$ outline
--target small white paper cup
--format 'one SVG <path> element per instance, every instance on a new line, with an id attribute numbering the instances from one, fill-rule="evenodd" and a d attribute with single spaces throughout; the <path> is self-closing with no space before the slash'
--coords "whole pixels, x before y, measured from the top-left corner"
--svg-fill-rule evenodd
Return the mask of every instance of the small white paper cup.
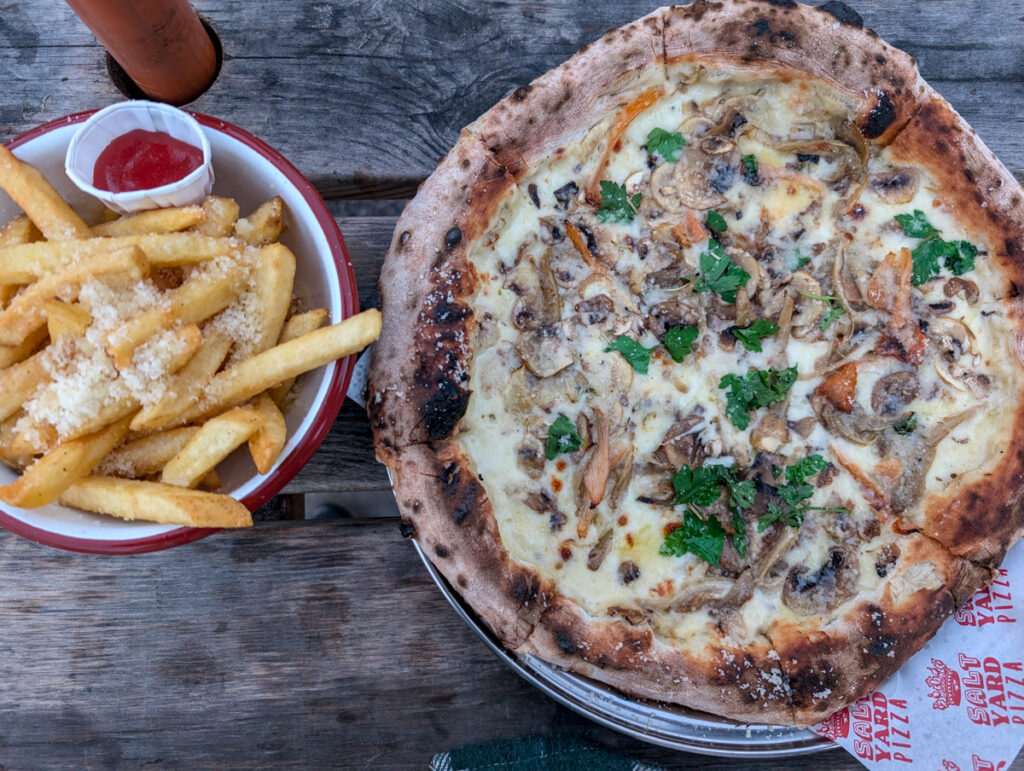
<path id="1" fill-rule="evenodd" d="M 165 104 L 141 100 L 133 100 L 112 105 L 99 111 L 82 124 L 71 139 L 65 158 L 65 168 L 67 175 L 78 188 L 103 202 L 114 211 L 124 214 L 150 209 L 198 204 L 211 192 L 214 181 L 210 144 L 198 122 L 187 113 Z M 137 129 L 165 133 L 202 150 L 203 163 L 185 177 L 173 183 L 150 189 L 117 193 L 93 187 L 94 168 L 99 155 L 115 138 Z"/>

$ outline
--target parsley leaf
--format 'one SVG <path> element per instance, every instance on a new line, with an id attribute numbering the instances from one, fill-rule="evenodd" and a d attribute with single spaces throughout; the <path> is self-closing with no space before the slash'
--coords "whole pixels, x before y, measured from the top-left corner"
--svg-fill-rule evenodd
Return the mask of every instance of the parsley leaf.
<path id="1" fill-rule="evenodd" d="M 656 346 L 649 348 L 645 347 L 635 340 L 625 335 L 619 335 L 605 348 L 605 352 L 617 351 L 622 354 L 635 371 L 641 374 L 647 374 L 650 360 L 650 353 Z"/>
<path id="2" fill-rule="evenodd" d="M 951 245 L 934 236 L 919 244 L 912 252 L 913 265 L 912 270 L 912 280 L 914 285 L 918 286 L 939 275 L 941 270 L 939 258 L 947 255 Z"/>
<path id="3" fill-rule="evenodd" d="M 708 212 L 705 222 L 706 226 L 712 231 L 716 233 L 722 233 L 727 231 L 728 227 L 726 221 L 722 215 L 715 211 L 712 210 Z"/>
<path id="4" fill-rule="evenodd" d="M 669 132 L 660 128 L 653 128 L 648 134 L 646 144 L 648 150 L 651 154 L 658 153 L 667 161 L 671 163 L 677 162 L 682 147 L 687 143 L 680 132 Z"/>
<path id="5" fill-rule="evenodd" d="M 600 180 L 601 200 L 597 215 L 602 223 L 613 222 L 620 222 L 625 223 L 632 222 L 642 198 L 642 194 L 638 193 L 632 196 L 628 196 L 625 186 L 608 180 Z"/>
<path id="6" fill-rule="evenodd" d="M 758 172 L 759 168 L 756 156 L 749 154 L 741 156 L 741 162 L 744 168 L 744 179 L 750 184 L 756 186 L 760 184 L 758 177 Z"/>
<path id="7" fill-rule="evenodd" d="M 691 510 L 685 511 L 682 525 L 671 532 L 665 539 L 659 550 L 663 556 L 682 556 L 687 553 L 691 553 L 717 567 L 724 543 L 725 532 L 715 516 L 711 515 L 705 522 Z"/>
<path id="8" fill-rule="evenodd" d="M 676 495 L 672 505 L 693 504 L 699 506 L 708 506 L 717 501 L 721 494 L 720 484 L 722 477 L 721 469 L 726 467 L 712 465 L 702 466 L 692 469 L 687 465 L 683 465 L 672 478 L 672 482 Z"/>
<path id="9" fill-rule="evenodd" d="M 930 224 L 922 211 L 915 209 L 912 215 L 905 214 L 895 215 L 895 220 L 902 226 L 905 236 L 924 239 L 912 252 L 913 265 L 912 278 L 914 285 L 918 286 L 938 276 L 941 272 L 940 258 L 947 270 L 958 276 L 974 269 L 978 248 L 966 240 L 948 242 L 941 239 L 939 231 Z"/>
<path id="10" fill-rule="evenodd" d="M 582 441 L 575 426 L 569 418 L 563 415 L 556 419 L 549 429 L 546 445 L 546 458 L 553 461 L 558 454 L 575 452 L 581 447 Z"/>
<path id="11" fill-rule="evenodd" d="M 672 359 L 678 363 L 682 362 L 685 356 L 690 354 L 694 343 L 699 333 L 698 326 L 673 326 L 666 332 L 664 344 Z"/>
<path id="12" fill-rule="evenodd" d="M 742 377 L 730 373 L 721 379 L 719 389 L 728 389 L 726 412 L 732 423 L 740 430 L 747 430 L 751 420 L 749 412 L 782 400 L 797 378 L 796 366 L 780 371 L 770 369 L 764 370 L 751 369 Z"/>
<path id="13" fill-rule="evenodd" d="M 744 329 L 736 329 L 732 330 L 732 334 L 742 343 L 747 350 L 758 352 L 762 352 L 761 339 L 775 334 L 780 329 L 775 323 L 764 319 L 761 319 L 756 321 L 748 327 Z"/>
<path id="14" fill-rule="evenodd" d="M 962 241 L 952 242 L 955 248 L 955 253 L 946 255 L 944 263 L 946 268 L 950 270 L 955 276 L 959 276 L 974 269 L 975 265 L 974 262 L 979 250 L 972 244 L 966 241 Z"/>
<path id="15" fill-rule="evenodd" d="M 734 530 L 732 537 L 733 545 L 741 559 L 745 558 L 746 550 L 746 534 L 745 525 L 742 516 L 738 510 L 734 510 L 730 524 Z"/>
<path id="16" fill-rule="evenodd" d="M 700 254 L 700 268 L 701 274 L 694 283 L 693 287 L 695 292 L 716 292 L 725 302 L 736 303 L 736 290 L 746 284 L 750 277 L 748 273 L 733 262 L 724 252 L 720 244 L 715 240 L 711 238 L 708 250 Z"/>
<path id="17" fill-rule="evenodd" d="M 752 480 L 736 481 L 730 473 L 724 480 L 730 492 L 730 506 L 734 508 L 750 508 L 753 504 L 756 493 L 756 483 Z M 733 467 L 728 467 L 731 472 Z"/>
<path id="18" fill-rule="evenodd" d="M 802 482 L 809 476 L 819 473 L 827 468 L 829 464 L 820 454 L 812 454 L 800 460 L 786 469 L 786 480 L 791 484 L 797 484 Z"/>
<path id="19" fill-rule="evenodd" d="M 800 527 L 807 511 L 846 511 L 842 508 L 812 507 L 800 504 L 813 496 L 814 487 L 806 482 L 807 478 L 825 470 L 829 464 L 821 455 L 813 454 L 786 468 L 785 475 L 787 484 L 777 487 L 775 491 L 784 504 L 781 506 L 773 501 L 768 504 L 768 513 L 758 518 L 758 532 L 763 532 L 776 520 L 790 527 Z"/>
<path id="20" fill-rule="evenodd" d="M 918 418 L 915 412 L 911 412 L 904 418 L 893 426 L 893 430 L 900 435 L 907 435 L 913 433 L 917 426 L 918 422 Z"/>
<path id="21" fill-rule="evenodd" d="M 895 219 L 901 226 L 905 235 L 914 238 L 925 238 L 938 234 L 938 230 L 933 227 L 928 221 L 924 213 L 920 210 L 914 210 L 913 215 L 905 214 L 895 215 Z"/>

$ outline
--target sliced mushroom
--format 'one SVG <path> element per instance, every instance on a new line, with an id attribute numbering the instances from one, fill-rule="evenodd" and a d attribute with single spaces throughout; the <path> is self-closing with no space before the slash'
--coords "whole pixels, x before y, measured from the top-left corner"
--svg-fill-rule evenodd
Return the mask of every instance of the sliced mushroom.
<path id="1" fill-rule="evenodd" d="M 952 277 L 945 282 L 943 289 L 945 296 L 951 298 L 962 292 L 967 302 L 972 305 L 978 302 L 980 295 L 978 286 L 972 281 L 967 280 L 960 277 Z"/>
<path id="2" fill-rule="evenodd" d="M 744 286 L 752 299 L 756 295 L 762 278 L 762 272 L 758 263 L 750 254 L 745 251 L 738 249 L 730 249 L 728 254 L 731 260 L 746 272 L 749 276 L 749 278 Z"/>
<path id="3" fill-rule="evenodd" d="M 793 334 L 797 339 L 802 338 L 815 328 L 818 321 L 824 311 L 825 303 L 815 297 L 821 296 L 821 287 L 817 280 L 806 271 L 797 271 L 792 274 L 790 286 L 793 293 L 793 299 L 795 311 L 792 320 Z"/>
<path id="4" fill-rule="evenodd" d="M 757 426 L 751 431 L 750 440 L 753 447 L 759 450 L 771 453 L 777 452 L 779 448 L 788 442 L 790 437 L 788 428 L 784 419 L 768 412 L 762 418 Z"/>
<path id="5" fill-rule="evenodd" d="M 941 379 L 958 390 L 971 393 L 975 398 L 981 398 L 987 395 L 991 387 L 991 378 L 987 374 L 975 372 L 955 361 L 951 362 L 941 356 L 934 359 L 934 366 L 936 371 Z"/>
<path id="6" fill-rule="evenodd" d="M 881 416 L 870 416 L 855 402 L 849 414 L 840 411 L 822 395 L 816 394 L 811 398 L 812 407 L 819 420 L 831 434 L 842 437 L 855 444 L 866 445 L 873 443 L 878 437 L 879 433 L 891 427 L 907 417 L 906 413 Z"/>
<path id="7" fill-rule="evenodd" d="M 823 615 L 833 610 L 856 591 L 859 574 L 859 567 L 856 559 L 851 556 L 846 548 L 840 546 L 831 548 L 826 562 L 813 572 L 807 566 L 801 565 L 794 566 L 789 572 L 783 589 L 782 600 L 785 605 L 802 616 Z"/>
<path id="8" fill-rule="evenodd" d="M 890 373 L 878 379 L 872 389 L 871 400 L 872 410 L 881 415 L 890 415 L 904 408 L 917 397 L 920 391 L 920 383 L 916 372 L 911 370 Z"/>
<path id="9" fill-rule="evenodd" d="M 575 305 L 575 309 L 580 315 L 581 321 L 588 325 L 603 325 L 611 316 L 614 320 L 614 303 L 608 295 L 600 294 L 581 301 Z"/>
<path id="10" fill-rule="evenodd" d="M 733 587 L 734 581 L 724 578 L 705 577 L 701 580 L 680 591 L 673 597 L 672 610 L 678 613 L 689 613 L 700 609 L 709 603 L 723 598 Z"/>
<path id="11" fill-rule="evenodd" d="M 920 185 L 920 177 L 917 171 L 907 168 L 901 168 L 870 175 L 868 183 L 870 188 L 879 198 L 889 204 L 905 204 L 910 202 L 916 194 Z"/>
<path id="12" fill-rule="evenodd" d="M 790 551 L 798 536 L 798 531 L 793 528 L 785 527 L 779 536 L 771 546 L 763 550 L 741 574 L 727 593 L 712 604 L 716 610 L 723 610 L 739 608 L 749 600 L 757 586 L 761 585 L 765 576 L 774 564 Z M 748 559 L 752 556 L 748 552 Z"/>
<path id="13" fill-rule="evenodd" d="M 544 446 L 540 440 L 532 436 L 528 436 L 517 446 L 517 465 L 533 479 L 539 479 L 544 474 L 546 458 Z"/>
<path id="14" fill-rule="evenodd" d="M 949 361 L 954 361 L 964 355 L 972 352 L 972 345 L 975 338 L 974 333 L 962 322 L 947 315 L 930 321 L 928 326 L 927 335 L 938 344 L 941 352 L 941 357 Z"/>
<path id="15" fill-rule="evenodd" d="M 701 309 L 681 300 L 660 302 L 652 306 L 647 316 L 645 326 L 659 339 L 663 338 L 668 329 L 674 326 L 697 326 L 703 316 Z"/>
<path id="16" fill-rule="evenodd" d="M 736 291 L 735 312 L 735 321 L 737 327 L 745 328 L 750 326 L 756 320 L 756 316 L 753 307 L 751 303 L 749 294 L 746 288 L 741 287 Z"/>
<path id="17" fill-rule="evenodd" d="M 698 435 L 692 430 L 704 422 L 704 417 L 698 413 L 694 412 L 683 416 L 678 416 L 663 438 L 661 446 L 654 455 L 663 454 L 668 469 L 675 471 L 686 465 L 693 467 L 700 465 L 703 459 L 703 447 Z"/>
<path id="18" fill-rule="evenodd" d="M 603 563 L 608 553 L 612 543 L 612 537 L 613 533 L 612 529 L 608 529 L 601 534 L 597 542 L 589 551 L 586 564 L 589 570 L 593 571 L 597 571 Z"/>
<path id="19" fill-rule="evenodd" d="M 550 325 L 541 328 L 523 337 L 519 342 L 517 348 L 526 366 L 532 374 L 539 378 L 549 378 L 570 366 L 575 361 L 571 350 L 563 337 L 560 325 Z"/>

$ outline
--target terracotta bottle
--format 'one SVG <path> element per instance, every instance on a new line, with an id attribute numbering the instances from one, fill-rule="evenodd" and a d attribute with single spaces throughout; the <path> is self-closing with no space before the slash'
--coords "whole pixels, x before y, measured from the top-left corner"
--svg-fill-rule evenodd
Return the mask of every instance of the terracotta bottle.
<path id="1" fill-rule="evenodd" d="M 187 0 L 66 0 L 68 4 L 91 30 L 99 41 L 145 94 L 152 99 L 178 105 L 192 101 L 206 90 L 216 75 L 216 53 L 210 37 L 196 13 Z"/>

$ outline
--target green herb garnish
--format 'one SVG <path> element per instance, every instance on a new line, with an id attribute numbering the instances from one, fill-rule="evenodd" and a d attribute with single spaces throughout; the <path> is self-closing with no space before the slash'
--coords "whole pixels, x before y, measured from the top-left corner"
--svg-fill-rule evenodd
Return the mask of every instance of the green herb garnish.
<path id="1" fill-rule="evenodd" d="M 744 179 L 750 184 L 755 186 L 759 184 L 758 173 L 759 169 L 757 157 L 751 154 L 741 156 L 741 162 L 744 168 Z"/>
<path id="2" fill-rule="evenodd" d="M 784 502 L 781 506 L 773 502 L 768 504 L 768 513 L 758 518 L 758 532 L 764 532 L 775 520 L 791 527 L 800 527 L 807 511 L 847 511 L 843 508 L 815 507 L 803 505 L 803 501 L 813 497 L 814 487 L 806 479 L 825 470 L 829 464 L 821 455 L 814 454 L 806 457 L 785 469 L 786 484 L 776 487 L 775 492 Z"/>
<path id="3" fill-rule="evenodd" d="M 679 153 L 686 142 L 680 132 L 669 132 L 660 128 L 653 128 L 648 134 L 646 144 L 647 150 L 652 154 L 658 153 L 667 161 L 673 163 L 678 161 Z"/>
<path id="4" fill-rule="evenodd" d="M 650 360 L 650 354 L 657 346 L 647 348 L 635 340 L 625 335 L 619 335 L 605 348 L 605 352 L 617 351 L 622 354 L 635 371 L 641 374 L 647 374 Z"/>
<path id="5" fill-rule="evenodd" d="M 582 441 L 572 421 L 564 415 L 556 419 L 549 428 L 546 446 L 546 456 L 548 460 L 554 460 L 559 454 L 575 452 L 581 447 Z"/>
<path id="6" fill-rule="evenodd" d="M 733 329 L 732 333 L 744 346 L 748 350 L 758 352 L 762 352 L 761 339 L 773 335 L 780 329 L 775 323 L 764 319 L 761 319 L 756 321 L 748 327 L 744 329 Z"/>
<path id="7" fill-rule="evenodd" d="M 710 239 L 709 248 L 700 255 L 700 269 L 701 273 L 694 283 L 693 287 L 695 292 L 716 292 L 725 302 L 735 303 L 737 290 L 745 285 L 750 277 L 748 273 L 733 262 L 716 240 Z"/>
<path id="8" fill-rule="evenodd" d="M 926 238 L 938 234 L 938 230 L 928 222 L 923 212 L 919 210 L 914 210 L 913 214 L 901 214 L 895 215 L 895 219 L 901 226 L 905 235 L 915 238 Z"/>
<path id="9" fill-rule="evenodd" d="M 968 241 L 945 241 L 941 239 L 939 231 L 929 222 L 922 211 L 915 209 L 912 215 L 905 214 L 895 215 L 895 219 L 901 226 L 905 235 L 912 238 L 920 238 L 924 239 L 912 252 L 913 267 L 912 278 L 914 285 L 918 286 L 938 276 L 941 271 L 940 258 L 947 270 L 957 276 L 973 270 L 979 249 Z"/>
<path id="10" fill-rule="evenodd" d="M 689 355 L 699 333 L 698 326 L 673 326 L 667 330 L 664 343 L 665 347 L 674 361 L 678 363 L 682 362 L 685 356 Z"/>
<path id="11" fill-rule="evenodd" d="M 708 212 L 705 222 L 708 229 L 716 233 L 722 233 L 727 231 L 728 227 L 726 221 L 722 215 L 713 210 Z"/>
<path id="12" fill-rule="evenodd" d="M 746 551 L 746 535 L 745 524 L 741 514 L 738 510 L 734 510 L 732 516 L 730 523 L 734 531 L 732 535 L 732 541 L 733 545 L 741 559 L 745 557 Z"/>
<path id="13" fill-rule="evenodd" d="M 685 511 L 682 525 L 671 532 L 665 539 L 659 550 L 663 556 L 682 556 L 687 553 L 691 553 L 717 567 L 724 543 L 725 532 L 715 516 L 709 515 L 705 522 L 696 513 L 689 509 Z"/>
<path id="14" fill-rule="evenodd" d="M 914 432 L 918 423 L 918 418 L 915 412 L 912 412 L 892 427 L 893 429 L 898 435 L 907 435 Z"/>
<path id="15" fill-rule="evenodd" d="M 746 430 L 750 423 L 750 411 L 767 406 L 776 402 L 782 401 L 797 378 L 796 366 L 780 371 L 770 369 L 764 370 L 751 369 L 742 377 L 730 373 L 721 379 L 719 389 L 728 389 L 726 412 L 732 423 L 740 430 Z"/>
<path id="16" fill-rule="evenodd" d="M 625 186 L 606 180 L 600 180 L 601 200 L 597 213 L 598 217 L 602 223 L 613 222 L 620 222 L 625 223 L 632 222 L 642 198 L 642 194 L 638 193 L 630 197 L 627 193 Z"/>

